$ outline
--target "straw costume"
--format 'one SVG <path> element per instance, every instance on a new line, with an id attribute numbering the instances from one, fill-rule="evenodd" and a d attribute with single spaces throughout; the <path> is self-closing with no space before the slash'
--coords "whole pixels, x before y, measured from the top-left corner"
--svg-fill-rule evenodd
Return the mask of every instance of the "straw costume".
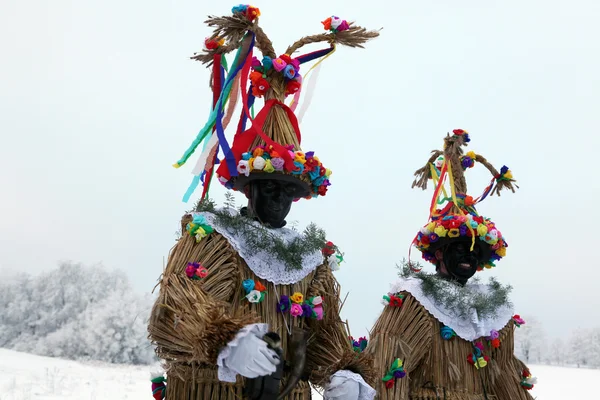
<path id="1" fill-rule="evenodd" d="M 295 111 L 301 92 L 305 93 L 300 115 L 305 111 L 315 77 L 305 85 L 300 72 L 304 63 L 315 60 L 319 63 L 335 51 L 336 43 L 357 48 L 379 35 L 334 16 L 323 21 L 326 33 L 305 37 L 290 46 L 283 55 L 277 56 L 270 41 L 258 24 L 259 9 L 241 5 L 233 8 L 231 16 L 211 17 L 206 21 L 215 31 L 206 41 L 205 51 L 192 58 L 212 67 L 213 110 L 208 122 L 175 167 L 183 165 L 197 148 L 203 145 L 190 188 L 183 198 L 185 202 L 202 181 L 204 190 L 196 211 L 183 217 L 181 237 L 172 250 L 160 283 L 160 294 L 153 308 L 149 326 L 150 337 L 166 369 L 167 380 L 154 376 L 153 389 L 157 399 L 164 395 L 169 400 L 276 398 L 283 391 L 286 399 L 311 399 L 310 383 L 326 389 L 325 398 L 354 399 L 371 399 L 375 396 L 372 357 L 354 352 L 345 324 L 340 319 L 340 286 L 332 274 L 343 258 L 335 246 L 326 240 L 324 232 L 312 224 L 302 233 L 283 227 L 292 202 L 326 195 L 331 173 L 313 152 L 302 152 L 299 124 Z M 214 168 L 219 182 L 228 188 L 245 194 L 250 203 L 239 211 L 230 205 L 218 209 L 206 197 Z M 224 133 L 239 102 L 242 109 L 231 148 Z M 306 44 L 326 42 L 328 48 L 301 55 L 294 54 Z M 264 98 L 264 105 L 254 118 L 253 107 L 256 98 Z M 227 66 L 225 55 L 237 50 L 232 66 Z M 261 50 L 262 59 L 252 55 L 255 49 Z M 219 148 L 223 154 L 221 161 L 216 158 Z M 310 72 L 318 72 L 319 65 Z"/>
<path id="2" fill-rule="evenodd" d="M 426 165 L 414 173 L 417 177 L 412 185 L 426 190 L 428 179 L 433 181 L 435 188 L 430 210 L 429 222 L 419 231 L 413 242 L 425 260 L 436 266 L 436 274 L 423 273 L 418 263 L 405 262 L 400 277 L 383 300 L 385 306 L 371 333 L 371 341 L 365 351 L 375 356 L 378 377 L 377 398 L 401 400 L 445 399 L 450 400 L 478 400 L 493 399 L 506 400 L 533 399 L 528 391 L 536 383 L 526 366 L 514 356 L 514 330 L 524 322 L 518 315 L 514 315 L 508 296 L 510 289 L 492 279 L 490 284 L 482 284 L 471 278 L 476 272 L 492 267 L 506 254 L 507 242 L 493 222 L 476 211 L 475 206 L 489 195 L 499 194 L 502 189 L 514 190 L 515 184 L 510 170 L 504 166 L 499 173 L 482 155 L 470 151 L 464 155 L 463 148 L 470 140 L 467 132 L 457 129 L 445 138 L 443 151 L 434 151 Z M 494 177 L 479 198 L 468 196 L 464 172 L 477 162 L 485 166 Z M 444 184 L 448 178 L 450 191 Z"/>

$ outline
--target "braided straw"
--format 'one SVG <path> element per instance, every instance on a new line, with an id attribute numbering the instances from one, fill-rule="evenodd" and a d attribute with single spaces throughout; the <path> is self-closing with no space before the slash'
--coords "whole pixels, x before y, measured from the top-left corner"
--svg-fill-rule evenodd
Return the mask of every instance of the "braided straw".
<path id="1" fill-rule="evenodd" d="M 415 171 L 415 178 L 411 187 L 413 188 L 417 187 L 425 190 L 429 179 L 432 179 L 431 172 L 431 165 L 439 156 L 443 155 L 445 161 L 449 167 L 448 173 L 453 175 L 451 177 L 454 184 L 454 189 L 457 194 L 467 194 L 467 184 L 463 168 L 461 164 L 461 158 L 464 153 L 462 147 L 468 145 L 466 141 L 467 136 L 463 135 L 451 135 L 449 132 L 444 139 L 444 151 L 433 150 L 432 154 L 423 167 Z M 491 196 L 495 194 L 500 196 L 500 192 L 504 189 L 508 189 L 514 193 L 517 187 L 515 179 L 497 179 L 501 176 L 496 168 L 482 155 L 476 154 L 475 161 L 486 167 L 497 181 L 489 195 Z"/>

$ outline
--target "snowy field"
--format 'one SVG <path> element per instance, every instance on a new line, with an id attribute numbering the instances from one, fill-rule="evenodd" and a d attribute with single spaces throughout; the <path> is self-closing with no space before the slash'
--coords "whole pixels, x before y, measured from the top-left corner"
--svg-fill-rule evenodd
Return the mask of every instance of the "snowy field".
<path id="1" fill-rule="evenodd" d="M 149 367 L 127 366 L 120 366 L 98 363 L 83 363 L 39 356 L 2 349 L 0 349 L 0 400 L 28 400 L 32 399 L 51 400 L 152 400 L 149 379 Z M 531 366 L 532 373 L 539 378 L 539 384 L 531 393 L 540 400 L 555 400 L 593 398 L 594 388 L 590 383 L 600 380 L 600 370 L 575 369 L 546 366 Z"/>

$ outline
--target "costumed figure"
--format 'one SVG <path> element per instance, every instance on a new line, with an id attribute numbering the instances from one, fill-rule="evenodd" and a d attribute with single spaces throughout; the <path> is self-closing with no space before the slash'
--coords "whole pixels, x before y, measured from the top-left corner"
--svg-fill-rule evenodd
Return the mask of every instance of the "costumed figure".
<path id="1" fill-rule="evenodd" d="M 436 274 L 422 272 L 419 263 L 404 262 L 399 279 L 383 299 L 385 307 L 371 332 L 371 338 L 366 352 L 375 356 L 376 371 L 378 375 L 377 398 L 403 400 L 445 399 L 450 400 L 507 400 L 532 399 L 529 391 L 535 382 L 528 369 L 514 354 L 514 330 L 525 322 L 514 313 L 508 298 L 510 287 L 502 285 L 493 278 L 489 284 L 482 284 L 473 276 L 479 271 L 494 267 L 496 262 L 506 255 L 507 242 L 495 224 L 489 219 L 478 214 L 474 207 L 489 195 L 499 194 L 502 189 L 514 190 L 515 184 L 510 170 L 505 166 L 499 172 L 481 155 L 470 151 L 465 154 L 462 149 L 470 140 L 467 131 L 457 129 L 445 137 L 443 151 L 434 151 L 426 165 L 415 173 L 417 177 L 412 185 L 426 189 L 428 180 L 432 180 L 435 188 L 430 208 L 429 221 L 418 233 L 413 242 L 425 260 L 435 265 Z M 479 198 L 468 196 L 464 172 L 477 163 L 484 165 L 494 177 Z M 449 184 L 449 191 L 445 185 L 447 179 Z"/>
<path id="2" fill-rule="evenodd" d="M 182 218 L 182 236 L 172 250 L 160 282 L 160 294 L 153 308 L 149 325 L 149 335 L 166 370 L 166 381 L 153 375 L 153 392 L 169 400 L 242 399 L 311 399 L 311 384 L 324 389 L 326 399 L 371 399 L 375 396 L 372 357 L 354 351 L 346 325 L 340 318 L 340 287 L 333 274 L 342 258 L 336 246 L 326 240 L 324 232 L 311 223 L 303 233 L 287 228 L 285 219 L 294 201 L 324 196 L 330 184 L 331 171 L 324 166 L 315 153 L 302 151 L 299 124 L 295 112 L 301 92 L 305 93 L 299 116 L 305 111 L 319 66 L 307 70 L 313 73 L 305 88 L 300 70 L 303 64 L 315 60 L 319 63 L 335 51 L 336 43 L 357 48 L 379 35 L 334 16 L 323 21 L 327 33 L 305 37 L 288 48 L 285 54 L 277 56 L 270 41 L 258 24 L 259 9 L 242 5 L 233 8 L 233 16 L 209 17 L 207 24 L 215 29 L 207 40 L 205 52 L 192 58 L 212 66 L 213 109 L 208 122 L 175 167 L 181 167 L 201 143 L 203 148 L 193 172 L 194 179 L 183 201 L 187 201 L 201 181 L 205 189 L 195 211 Z M 215 163 L 218 181 L 228 188 L 245 194 L 249 203 L 239 212 L 230 205 L 219 209 L 208 199 L 207 193 Z M 226 140 L 225 131 L 239 99 L 242 110 L 232 146 Z M 300 55 L 294 54 L 305 44 L 327 42 L 327 48 Z M 254 99 L 263 97 L 265 104 L 254 117 Z M 225 54 L 237 50 L 233 63 L 227 67 Z M 253 57 L 254 49 L 260 50 L 262 58 Z M 223 154 L 222 161 L 216 161 L 219 148 Z"/>

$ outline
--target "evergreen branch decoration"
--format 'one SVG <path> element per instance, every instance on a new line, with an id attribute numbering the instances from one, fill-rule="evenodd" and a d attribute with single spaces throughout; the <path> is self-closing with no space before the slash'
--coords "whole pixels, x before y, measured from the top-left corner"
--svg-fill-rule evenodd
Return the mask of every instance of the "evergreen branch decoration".
<path id="1" fill-rule="evenodd" d="M 269 229 L 261 224 L 254 224 L 254 220 L 237 212 L 232 214 L 229 210 L 235 208 L 234 197 L 226 197 L 225 205 L 226 209 L 217 210 L 213 201 L 209 199 L 199 201 L 195 207 L 195 212 L 207 212 L 215 215 L 215 222 L 222 228 L 243 236 L 248 246 L 256 253 L 262 251 L 271 254 L 290 269 L 302 269 L 302 261 L 304 257 L 317 251 L 321 251 L 326 245 L 327 241 L 325 231 L 313 223 L 309 224 L 299 236 L 287 243 Z"/>
<path id="2" fill-rule="evenodd" d="M 480 318 L 495 317 L 500 307 L 505 306 L 511 306 L 509 299 L 509 294 L 513 288 L 509 285 L 503 285 L 493 277 L 490 277 L 490 292 L 486 294 L 474 292 L 469 286 L 462 286 L 454 282 L 445 279 L 436 274 L 432 274 L 423 272 L 414 272 L 411 268 L 411 264 L 414 269 L 419 269 L 419 263 L 409 262 L 403 260 L 399 266 L 399 275 L 402 279 L 411 277 L 421 280 L 422 293 L 447 309 L 452 310 L 456 313 L 458 317 L 466 317 L 470 316 L 470 312 L 474 309 Z M 470 284 L 480 284 L 481 282 L 479 278 L 471 278 Z"/>

